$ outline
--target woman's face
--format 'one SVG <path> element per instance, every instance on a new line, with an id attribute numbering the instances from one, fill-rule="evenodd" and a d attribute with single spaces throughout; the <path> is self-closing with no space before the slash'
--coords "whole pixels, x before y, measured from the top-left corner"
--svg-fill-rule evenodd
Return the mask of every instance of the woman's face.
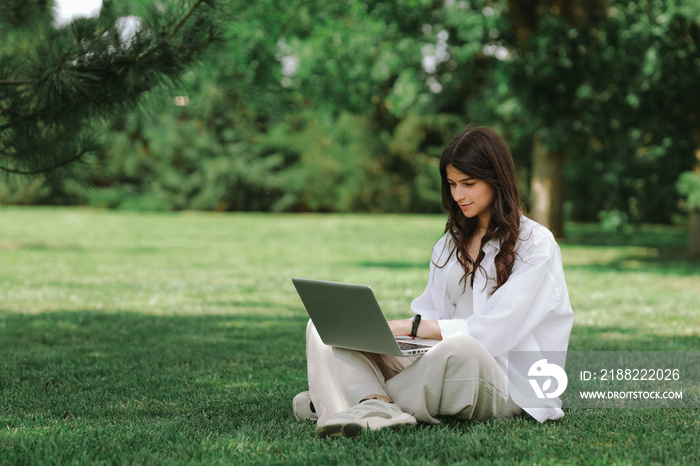
<path id="1" fill-rule="evenodd" d="M 450 165 L 446 167 L 447 180 L 450 187 L 452 196 L 459 206 L 465 216 L 469 218 L 478 217 L 480 226 L 487 227 L 490 219 L 490 212 L 494 197 L 494 190 L 491 185 L 482 180 L 472 178 Z"/>

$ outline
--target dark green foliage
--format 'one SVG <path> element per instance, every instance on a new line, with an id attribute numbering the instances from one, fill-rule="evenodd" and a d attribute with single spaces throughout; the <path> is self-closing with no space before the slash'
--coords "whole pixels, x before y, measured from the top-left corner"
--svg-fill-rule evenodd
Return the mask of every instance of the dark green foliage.
<path id="1" fill-rule="evenodd" d="M 569 180 L 567 196 L 573 207 L 572 214 L 576 219 L 595 220 L 600 211 L 619 211 L 633 221 L 668 222 L 676 210 L 676 197 L 673 186 L 680 172 L 692 165 L 697 141 L 693 139 L 698 123 L 699 93 L 690 91 L 700 77 L 700 27 L 694 17 L 671 1 L 657 2 L 613 3 L 602 15 L 593 13 L 583 23 L 571 26 L 564 17 L 543 17 L 527 45 L 527 55 L 516 61 L 512 70 L 515 89 L 529 109 L 539 109 L 530 123 L 532 130 L 546 134 L 545 142 L 552 148 L 568 153 L 566 176 Z"/>
<path id="2" fill-rule="evenodd" d="M 153 98 L 150 117 L 118 121 L 116 137 L 98 154 L 94 170 L 79 179 L 93 183 L 95 190 L 59 189 L 37 191 L 37 186 L 22 186 L 0 186 L 0 202 L 81 203 L 119 208 L 328 211 L 435 211 L 441 209 L 434 163 L 448 139 L 467 123 L 489 124 L 504 135 L 515 157 L 523 193 L 528 194 L 534 134 L 545 147 L 564 156 L 568 218 L 590 220 L 604 218 L 609 226 L 638 222 L 670 222 L 679 212 L 675 183 L 681 172 L 691 169 L 698 144 L 700 57 L 700 30 L 698 5 L 676 0 L 639 1 L 569 0 L 441 2 L 431 1 L 354 1 L 344 2 L 263 0 L 244 4 L 232 3 L 236 18 L 225 27 L 225 44 L 196 72 L 189 72 L 159 103 Z M 170 43 L 146 69 L 131 59 L 121 75 L 134 92 L 159 79 L 150 73 L 177 60 L 189 61 L 189 54 L 170 53 Z M 94 130 L 82 134 L 57 163 L 96 145 Z M 77 96 L 90 81 L 81 75 L 66 81 L 63 93 Z M 173 29 L 178 16 L 166 15 L 171 21 L 150 21 L 149 30 Z M 46 45 L 42 53 L 60 63 L 62 47 Z M 173 106 L 175 95 L 189 97 L 188 107 Z M 96 20 L 74 22 L 73 29 L 90 28 Z M 92 118 L 88 127 L 100 129 L 105 120 Z M 192 34 L 196 36 L 200 23 L 193 21 Z M 42 79 L 52 84 L 51 71 Z"/>
<path id="3" fill-rule="evenodd" d="M 572 218 L 595 220 L 605 211 L 625 221 L 669 221 L 677 208 L 674 181 L 692 163 L 698 98 L 691 90 L 698 77 L 698 27 L 691 11 L 670 0 L 660 3 L 575 3 L 571 8 L 557 9 L 558 2 L 542 1 L 529 12 L 537 16 L 527 36 L 512 4 L 498 2 L 440 5 L 431 2 L 355 4 L 343 9 L 308 2 L 280 10 L 265 2 L 244 9 L 240 27 L 230 31 L 229 60 L 217 59 L 217 73 L 211 73 L 217 89 L 223 89 L 225 110 L 210 116 L 204 111 L 179 112 L 183 129 L 195 117 L 221 147 L 223 130 L 211 131 L 212 123 L 239 135 L 237 150 L 218 149 L 251 169 L 246 173 L 220 175 L 219 202 L 212 197 L 207 206 L 238 210 L 387 211 L 434 211 L 440 209 L 434 161 L 453 132 L 470 121 L 496 126 L 509 141 L 520 170 L 523 192 L 528 193 L 527 174 L 531 156 L 531 137 L 537 132 L 548 147 L 566 153 L 567 197 Z M 449 53 L 428 70 L 422 64 L 424 53 L 436 53 L 443 42 Z M 281 64 L 284 54 L 297 60 L 296 72 L 285 74 Z M 193 102 L 208 99 L 196 91 L 190 93 Z"/>
<path id="4" fill-rule="evenodd" d="M 263 134 L 258 134 L 233 110 L 225 105 L 226 97 L 212 88 L 204 107 L 217 106 L 215 113 L 222 119 L 208 117 L 213 113 L 202 114 L 195 105 L 179 110 L 179 116 L 163 113 L 153 124 L 141 126 L 132 121 L 132 129 L 117 136 L 105 156 L 105 176 L 96 188 L 82 191 L 92 206 L 145 210 L 240 210 L 373 212 L 392 211 L 437 212 L 440 205 L 436 146 L 429 147 L 430 140 L 446 138 L 459 127 L 459 122 L 448 117 L 410 115 L 401 122 L 393 138 L 375 139 L 368 118 L 344 114 L 332 125 L 313 114 L 290 117 L 278 123 Z"/>
<path id="5" fill-rule="evenodd" d="M 688 171 L 681 174 L 676 185 L 677 190 L 681 195 L 686 197 L 685 207 L 689 210 L 700 210 L 700 172 L 692 172 Z"/>
<path id="6" fill-rule="evenodd" d="M 160 11 L 156 5 L 139 18 L 131 34 L 125 26 L 126 8 L 111 1 L 105 1 L 98 18 L 80 18 L 65 26 L 55 26 L 47 2 L 28 2 L 15 0 L 2 6 L 10 15 L 0 15 L 0 169 L 10 173 L 43 175 L 58 181 L 77 175 L 85 176 L 74 162 L 85 159 L 97 149 L 101 136 L 112 124 L 137 107 L 144 93 L 174 81 L 218 35 L 212 11 L 213 2 L 200 0 L 162 3 Z"/>
<path id="7" fill-rule="evenodd" d="M 278 184 L 273 173 L 280 165 L 277 157 L 262 157 L 250 142 L 255 133 L 244 119 L 226 105 L 229 101 L 219 88 L 210 87 L 197 104 L 185 110 L 179 109 L 161 113 L 157 120 L 142 124 L 137 118 L 130 121 L 124 131 L 117 135 L 104 155 L 105 173 L 101 182 L 103 186 L 86 191 L 90 204 L 105 207 L 115 207 L 131 209 L 164 210 L 198 209 L 203 210 L 266 210 L 270 208 L 269 191 L 274 191 Z M 225 115 L 227 125 L 221 125 L 219 120 Z"/>

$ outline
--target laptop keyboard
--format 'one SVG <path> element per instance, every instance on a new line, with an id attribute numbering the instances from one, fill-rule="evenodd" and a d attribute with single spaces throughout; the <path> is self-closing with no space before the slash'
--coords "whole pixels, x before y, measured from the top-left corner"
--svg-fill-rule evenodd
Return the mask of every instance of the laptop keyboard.
<path id="1" fill-rule="evenodd" d="M 425 348 L 429 348 L 431 346 L 425 345 L 423 345 L 412 343 L 401 341 L 397 341 L 398 344 L 401 350 L 409 350 Z"/>

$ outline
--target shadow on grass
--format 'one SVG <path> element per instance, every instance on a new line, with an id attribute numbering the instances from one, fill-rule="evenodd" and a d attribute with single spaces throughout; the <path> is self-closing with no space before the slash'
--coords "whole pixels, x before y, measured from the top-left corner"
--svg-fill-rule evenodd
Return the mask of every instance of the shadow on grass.
<path id="1" fill-rule="evenodd" d="M 0 366 L 1 426 L 10 428 L 28 424 L 43 425 L 68 419 L 93 419 L 105 424 L 118 419 L 144 423 L 157 418 L 176 419 L 186 425 L 209 425 L 214 418 L 231 429 L 238 429 L 249 418 L 256 418 L 260 399 L 275 394 L 285 395 L 284 414 L 289 411 L 291 396 L 306 388 L 305 338 L 306 317 L 242 315 L 229 316 L 157 316 L 134 313 L 58 312 L 30 315 L 0 312 L 0 350 L 3 356 Z"/>
<path id="2" fill-rule="evenodd" d="M 565 244 L 587 246 L 629 246 L 683 250 L 688 250 L 689 242 L 689 235 L 687 227 L 682 227 L 658 225 L 652 225 L 630 226 L 628 231 L 619 233 L 602 231 L 598 224 L 579 224 L 571 223 L 566 226 L 566 238 L 561 242 Z"/>
<path id="3" fill-rule="evenodd" d="M 595 272 L 607 272 L 611 271 L 622 272 L 640 272 L 665 275 L 691 276 L 696 275 L 700 278 L 700 257 L 694 257 L 684 250 L 666 248 L 654 250 L 645 255 L 636 253 L 620 256 L 610 261 L 593 262 L 589 264 L 575 264 L 566 266 L 566 270 L 579 270 Z"/>
<path id="4" fill-rule="evenodd" d="M 574 324 L 569 344 L 569 351 L 698 351 L 700 347 L 700 335 L 660 335 L 648 333 L 636 328 L 613 326 L 584 326 Z"/>
<path id="5" fill-rule="evenodd" d="M 258 409 L 261 399 L 278 399 L 280 404 L 271 410 L 289 418 L 289 403 L 294 394 L 306 389 L 305 328 L 306 316 L 260 316 L 253 313 L 229 316 L 158 316 L 135 313 L 106 313 L 94 311 L 58 312 L 29 315 L 0 312 L 0 350 L 3 356 L 0 366 L 0 393 L 6 407 L 0 417 L 9 425 L 19 425 L 29 418 L 63 419 L 67 416 L 100 419 L 113 415 L 135 419 L 153 416 L 187 416 L 193 410 L 203 413 L 212 410 L 229 419 L 221 422 L 232 427 L 235 419 L 239 426 L 253 419 L 274 419 L 269 412 L 261 413 Z M 700 336 L 665 336 L 650 334 L 633 328 L 574 326 L 569 350 L 584 351 L 621 350 L 674 351 L 697 350 L 700 346 Z"/>
<path id="6" fill-rule="evenodd" d="M 412 445 L 424 445 L 415 456 L 454 461 L 465 458 L 464 442 L 478 441 L 467 458 L 530 458 L 533 451 L 528 439 L 537 438 L 538 451 L 555 455 L 559 443 L 548 440 L 556 436 L 556 424 L 541 425 L 525 417 L 502 422 L 448 422 L 441 426 L 426 426 L 399 434 L 391 432 L 370 433 L 360 441 L 337 441 L 332 448 L 315 438 L 313 425 L 294 421 L 291 408 L 292 396 L 307 388 L 304 333 L 307 320 L 305 316 L 261 316 L 252 312 L 229 316 L 158 316 L 127 312 L 110 314 L 97 311 L 55 312 L 30 315 L 0 311 L 0 430 L 0 445 L 9 463 L 72 462 L 78 455 L 90 462 L 146 462 L 167 463 L 176 460 L 207 462 L 229 462 L 235 459 L 304 462 L 312 453 L 318 461 L 347 462 L 369 450 L 380 452 L 388 444 L 395 445 L 387 455 L 394 458 Z M 575 328 L 571 350 L 697 349 L 698 337 L 662 337 L 614 327 L 588 328 Z M 500 438 L 505 436 L 519 441 L 505 453 Z M 614 334 L 625 336 L 617 345 L 608 336 Z M 442 446 L 436 450 L 431 447 L 438 440 Z"/>
<path id="7" fill-rule="evenodd" d="M 591 260 L 586 264 L 566 265 L 567 269 L 589 270 L 594 272 L 603 271 L 636 272 L 655 273 L 667 275 L 675 274 L 683 276 L 700 275 L 700 256 L 692 256 L 689 251 L 689 241 L 687 228 L 661 225 L 644 225 L 632 227 L 625 233 L 614 233 L 602 231 L 597 224 L 568 224 L 566 238 L 559 243 L 564 247 L 596 246 L 589 251 Z M 605 253 L 608 259 L 596 260 L 596 250 L 616 250 L 615 259 L 609 259 L 610 255 Z"/>

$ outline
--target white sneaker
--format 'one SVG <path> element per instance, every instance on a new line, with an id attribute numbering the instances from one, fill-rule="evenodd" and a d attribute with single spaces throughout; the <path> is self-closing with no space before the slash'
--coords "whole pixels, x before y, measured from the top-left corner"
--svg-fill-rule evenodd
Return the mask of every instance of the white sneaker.
<path id="1" fill-rule="evenodd" d="M 358 436 L 363 429 L 376 430 L 387 427 L 395 428 L 406 425 L 414 425 L 418 422 L 412 415 L 403 412 L 398 405 L 375 399 L 369 399 L 349 409 L 336 414 L 323 424 L 316 427 L 316 432 L 319 437 L 337 436 L 352 437 Z"/>
<path id="2" fill-rule="evenodd" d="M 318 419 L 318 415 L 316 414 L 315 409 L 311 400 L 309 391 L 298 393 L 293 400 L 293 409 L 294 415 L 297 420 L 302 420 L 315 421 Z"/>

